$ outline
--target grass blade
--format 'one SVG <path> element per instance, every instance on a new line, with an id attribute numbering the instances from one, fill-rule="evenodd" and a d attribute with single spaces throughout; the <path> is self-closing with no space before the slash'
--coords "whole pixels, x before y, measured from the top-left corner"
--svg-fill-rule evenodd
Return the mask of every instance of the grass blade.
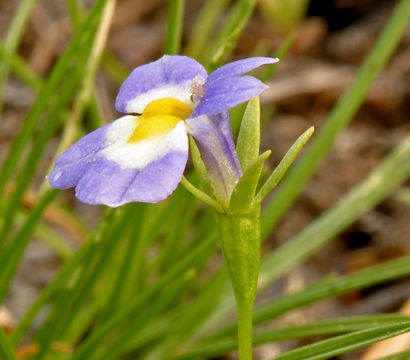
<path id="1" fill-rule="evenodd" d="M 16 51 L 25 27 L 26 22 L 28 18 L 35 3 L 35 0 L 22 0 L 19 5 L 16 11 L 4 42 L 4 51 L 13 55 Z M 3 102 L 3 97 L 5 84 L 7 80 L 9 70 L 9 66 L 10 66 L 8 62 L 2 62 L 0 65 L 0 119 L 1 117 Z"/>
<path id="2" fill-rule="evenodd" d="M 318 342 L 312 345 L 304 346 L 274 358 L 276 360 L 316 360 L 325 359 L 375 343 L 410 331 L 410 322 L 409 321 L 394 325 L 382 326 L 375 329 L 365 330 Z"/>
<path id="3" fill-rule="evenodd" d="M 167 22 L 167 28 L 163 53 L 165 54 L 174 55 L 179 53 L 181 44 L 182 34 L 184 15 L 185 4 L 185 0 L 170 0 L 169 2 Z"/>
<path id="4" fill-rule="evenodd" d="M 0 329 L 0 358 L 3 360 L 17 360 L 17 358 L 13 348 L 8 339 L 1 326 Z"/>
<path id="5" fill-rule="evenodd" d="M 292 339 L 298 339 L 337 334 L 340 334 L 388 325 L 393 325 L 405 321 L 409 321 L 409 317 L 398 314 L 381 314 L 379 315 L 349 317 L 339 318 L 321 321 L 315 323 L 260 332 L 255 332 L 253 339 L 253 344 L 258 345 L 267 343 Z M 237 341 L 234 339 L 219 341 L 215 341 L 207 345 L 198 346 L 194 351 L 171 357 L 172 360 L 189 360 L 218 357 L 237 348 Z"/>

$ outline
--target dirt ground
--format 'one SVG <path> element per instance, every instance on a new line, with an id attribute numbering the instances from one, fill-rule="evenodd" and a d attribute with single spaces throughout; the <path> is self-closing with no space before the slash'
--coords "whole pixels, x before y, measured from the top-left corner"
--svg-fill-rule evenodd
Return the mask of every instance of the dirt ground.
<path id="1" fill-rule="evenodd" d="M 275 105 L 275 113 L 264 132 L 263 149 L 272 149 L 271 165 L 276 164 L 299 134 L 312 125 L 319 129 L 339 97 L 350 83 L 392 11 L 394 1 L 362 0 L 332 0 L 325 5 L 319 0 L 312 0 L 308 10 L 308 17 L 298 28 L 295 42 L 290 52 L 280 64 L 267 92 L 260 98 L 264 107 Z M 410 130 L 410 27 L 398 49 L 368 95 L 363 106 L 347 129 L 339 136 L 331 151 L 292 208 L 264 246 L 265 251 L 283 243 L 331 206 L 369 173 L 380 161 Z M 291 273 L 280 285 L 283 290 L 292 291 L 319 277 L 332 272 L 345 274 L 382 261 L 410 253 L 410 208 L 397 192 L 350 227 L 309 261 Z M 119 2 L 107 46 L 128 69 L 155 59 L 161 54 L 166 18 L 166 0 L 125 0 Z M 47 74 L 72 34 L 64 1 L 40 1 L 36 5 L 20 48 L 20 53 L 39 74 Z M 410 278 L 396 281 L 361 292 L 353 293 L 336 300 L 327 301 L 289 315 L 282 321 L 291 324 L 344 315 L 368 314 L 378 312 L 398 311 L 410 294 Z M 31 302 L 38 291 L 53 275 L 60 262 L 40 243 L 32 242 L 6 305 L 14 318 L 18 318 Z M 0 127 L 0 162 L 4 157 L 6 148 L 11 142 L 35 96 L 13 76 L 6 87 L 4 115 Z M 261 41 L 269 49 L 274 49 L 284 40 L 257 10 L 245 31 L 234 54 L 235 58 L 248 57 Z M 102 70 L 98 75 L 97 84 L 106 119 L 115 119 L 113 104 L 118 86 Z M 188 1 L 184 34 L 185 43 L 203 1 Z M 0 0 L 0 34 L 4 34 L 15 6 L 15 2 Z M 285 349 L 295 345 L 294 341 L 276 345 L 261 346 L 257 350 L 262 359 L 272 356 L 280 349 Z M 41 169 L 46 169 L 55 149 L 51 145 Z M 338 357 L 344 360 L 360 358 L 358 352 Z M 35 277 L 30 269 L 34 268 L 39 269 Z M 96 214 L 86 214 L 92 219 Z"/>

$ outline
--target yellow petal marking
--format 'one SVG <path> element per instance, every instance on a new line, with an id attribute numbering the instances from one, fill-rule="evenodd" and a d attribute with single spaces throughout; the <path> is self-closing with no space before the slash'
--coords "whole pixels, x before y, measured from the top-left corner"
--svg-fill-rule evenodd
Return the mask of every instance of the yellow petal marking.
<path id="1" fill-rule="evenodd" d="M 136 120 L 138 125 L 128 140 L 128 142 L 136 142 L 153 137 L 164 135 L 175 127 L 178 122 L 187 118 L 192 113 L 192 109 L 183 103 L 173 98 L 164 98 L 155 100 L 148 104 L 144 110 L 141 116 L 137 117 Z"/>

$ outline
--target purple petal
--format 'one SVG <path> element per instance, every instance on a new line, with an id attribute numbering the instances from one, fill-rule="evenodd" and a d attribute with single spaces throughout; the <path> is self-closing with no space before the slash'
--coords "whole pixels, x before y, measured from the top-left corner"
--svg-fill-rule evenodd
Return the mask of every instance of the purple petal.
<path id="1" fill-rule="evenodd" d="M 55 164 L 55 167 L 48 177 L 48 181 L 53 188 L 64 190 L 76 186 L 80 178 L 91 164 L 97 160 L 97 153 L 107 147 L 111 145 L 106 138 L 106 133 L 109 128 L 114 122 L 111 123 L 99 128 L 83 137 L 73 145 L 57 157 Z"/>
<path id="2" fill-rule="evenodd" d="M 143 169 L 122 169 L 116 162 L 107 160 L 103 158 L 98 159 L 81 179 L 76 187 L 76 196 L 81 201 L 92 205 L 103 204 L 113 207 L 117 207 L 130 202 L 142 202 L 155 203 L 164 199 L 170 195 L 176 188 L 180 181 L 187 162 L 188 153 L 180 152 L 170 152 L 160 159 L 151 163 Z"/>
<path id="3" fill-rule="evenodd" d="M 191 81 L 195 76 L 199 75 L 204 78 L 208 77 L 206 71 L 200 63 L 188 57 L 176 55 L 174 56 L 165 55 L 157 61 L 137 67 L 133 70 L 121 86 L 117 97 L 115 106 L 117 111 L 124 113 L 142 113 L 144 109 L 151 101 L 162 98 L 171 97 L 179 100 L 189 106 L 192 104 L 190 98 Z"/>
<path id="4" fill-rule="evenodd" d="M 206 167 L 212 186 L 215 196 L 226 205 L 228 204 L 232 191 L 242 175 L 242 170 L 236 152 L 230 128 L 229 114 L 226 112 L 215 115 L 193 117 L 189 117 L 186 121 L 187 130 L 194 138 L 197 144 Z"/>
<path id="5" fill-rule="evenodd" d="M 208 89 L 192 115 L 192 117 L 209 114 L 216 114 L 228 110 L 233 107 L 254 97 L 264 91 L 267 87 L 262 81 L 250 76 L 239 76 L 241 77 L 226 78 L 214 81 Z"/>
<path id="6" fill-rule="evenodd" d="M 127 142 L 138 124 L 134 116 L 125 116 L 87 135 L 81 139 L 57 158 L 55 167 L 48 179 L 52 188 L 64 189 L 76 186 L 76 195 L 81 201 L 91 204 L 103 204 L 114 207 L 133 201 L 148 202 L 157 202 L 164 199 L 174 191 L 181 179 L 188 157 L 188 141 L 184 124 L 181 120 L 172 130 L 160 137 L 148 138 L 138 142 Z"/>
<path id="7" fill-rule="evenodd" d="M 210 74 L 207 79 L 207 85 L 214 81 L 224 78 L 238 76 L 243 75 L 251 71 L 256 68 L 266 64 L 272 64 L 278 62 L 279 60 L 278 58 L 262 57 L 253 57 L 232 62 L 220 67 Z"/>

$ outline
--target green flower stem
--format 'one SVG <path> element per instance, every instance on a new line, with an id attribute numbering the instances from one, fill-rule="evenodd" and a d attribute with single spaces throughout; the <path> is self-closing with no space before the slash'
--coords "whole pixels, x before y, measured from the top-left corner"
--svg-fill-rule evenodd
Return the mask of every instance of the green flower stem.
<path id="1" fill-rule="evenodd" d="M 259 205 L 250 212 L 245 214 L 227 213 L 223 214 L 217 213 L 217 222 L 222 245 L 223 254 L 228 267 L 233 287 L 237 305 L 238 319 L 238 348 L 240 360 L 252 360 L 252 330 L 253 310 L 257 287 L 257 283 L 259 271 L 261 235 L 260 226 L 260 207 Z"/>

